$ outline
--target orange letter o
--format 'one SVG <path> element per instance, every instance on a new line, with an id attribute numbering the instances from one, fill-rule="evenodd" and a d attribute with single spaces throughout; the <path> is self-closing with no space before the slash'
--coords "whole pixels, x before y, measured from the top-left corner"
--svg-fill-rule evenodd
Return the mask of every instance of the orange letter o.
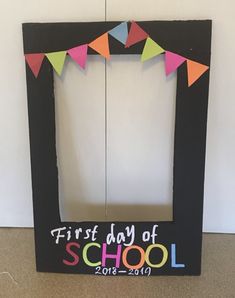
<path id="1" fill-rule="evenodd" d="M 123 252 L 122 257 L 122 261 L 124 265 L 125 266 L 130 269 L 137 269 L 141 268 L 144 264 L 145 260 L 145 254 L 144 250 L 140 247 L 136 245 L 131 245 L 133 246 L 126 247 Z M 135 265 L 131 265 L 127 263 L 127 255 L 130 250 L 133 250 L 131 249 L 135 249 L 139 251 L 140 253 L 140 258 L 141 256 L 139 263 Z"/>

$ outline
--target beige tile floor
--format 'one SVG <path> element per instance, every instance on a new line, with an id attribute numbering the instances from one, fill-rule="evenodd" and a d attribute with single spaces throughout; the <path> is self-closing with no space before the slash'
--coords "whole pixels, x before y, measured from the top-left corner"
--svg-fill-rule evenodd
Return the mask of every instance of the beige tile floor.
<path id="1" fill-rule="evenodd" d="M 215 234 L 204 234 L 203 239 L 203 248 L 202 275 L 198 277 L 112 277 L 73 275 L 42 273 L 35 272 L 33 229 L 24 229 L 2 228 L 0 231 L 0 298 L 14 297 L 21 298 L 35 298 L 40 297 L 44 298 L 63 297 L 69 298 L 78 297 L 113 297 L 144 297 L 148 298 L 155 297 L 175 297 L 179 298 L 184 297 L 213 297 L 230 298 L 235 297 L 235 235 Z"/>

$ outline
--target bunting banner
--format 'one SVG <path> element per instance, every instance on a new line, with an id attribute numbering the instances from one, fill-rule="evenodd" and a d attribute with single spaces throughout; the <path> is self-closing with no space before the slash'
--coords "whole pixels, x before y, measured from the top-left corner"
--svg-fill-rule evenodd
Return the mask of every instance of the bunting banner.
<path id="1" fill-rule="evenodd" d="M 31 53 L 25 54 L 25 60 L 36 79 L 39 74 L 44 58 L 47 58 L 58 75 L 62 74 L 63 69 L 67 53 L 82 69 L 85 69 L 86 65 L 88 51 L 88 47 L 105 58 L 110 59 L 109 36 L 111 36 L 124 45 L 125 48 L 129 48 L 135 44 L 145 40 L 144 47 L 141 56 L 141 61 L 144 62 L 152 58 L 161 54 L 165 54 L 165 72 L 167 76 L 176 71 L 185 61 L 187 65 L 187 81 L 188 87 L 192 86 L 209 68 L 208 66 L 192 60 L 165 49 L 149 36 L 149 34 L 142 29 L 135 21 L 131 21 L 129 32 L 128 31 L 128 22 L 123 22 L 116 26 L 112 29 L 98 37 L 94 40 L 87 44 L 80 45 L 66 50 L 47 53 Z"/>

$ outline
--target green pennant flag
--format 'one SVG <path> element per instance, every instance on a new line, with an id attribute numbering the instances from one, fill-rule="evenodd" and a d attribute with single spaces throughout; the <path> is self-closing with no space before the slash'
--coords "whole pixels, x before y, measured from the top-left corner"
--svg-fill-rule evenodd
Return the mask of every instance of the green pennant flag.
<path id="1" fill-rule="evenodd" d="M 61 75 L 63 68 L 66 56 L 66 51 L 57 51 L 59 52 L 55 52 L 47 53 L 45 54 L 51 64 L 59 76 L 60 75 Z"/>
<path id="2" fill-rule="evenodd" d="M 145 44 L 141 57 L 141 61 L 143 62 L 152 58 L 155 56 L 156 56 L 165 52 L 165 50 L 161 47 L 153 40 L 149 37 L 148 37 L 145 43 Z"/>

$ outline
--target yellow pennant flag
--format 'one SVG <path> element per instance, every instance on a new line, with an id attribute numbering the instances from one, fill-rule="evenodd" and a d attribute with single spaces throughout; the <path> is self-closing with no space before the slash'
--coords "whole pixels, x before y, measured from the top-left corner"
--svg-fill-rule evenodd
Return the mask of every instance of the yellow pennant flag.
<path id="1" fill-rule="evenodd" d="M 56 52 L 46 53 L 45 55 L 48 59 L 51 64 L 58 75 L 60 76 L 62 72 L 66 56 L 66 51 L 60 51 Z"/>

